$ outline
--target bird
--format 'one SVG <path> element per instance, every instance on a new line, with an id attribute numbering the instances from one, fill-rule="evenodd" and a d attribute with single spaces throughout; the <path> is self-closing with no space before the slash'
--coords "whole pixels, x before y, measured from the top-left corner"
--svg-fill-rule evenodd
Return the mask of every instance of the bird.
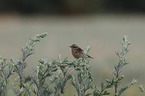
<path id="1" fill-rule="evenodd" d="M 83 49 L 82 49 L 76 44 L 71 44 L 73 45 L 69 46 L 71 49 L 73 57 L 77 59 L 82 58 L 83 58 L 83 51 L 84 53 Z M 87 57 L 92 59 L 94 58 L 88 55 L 87 56 Z"/>

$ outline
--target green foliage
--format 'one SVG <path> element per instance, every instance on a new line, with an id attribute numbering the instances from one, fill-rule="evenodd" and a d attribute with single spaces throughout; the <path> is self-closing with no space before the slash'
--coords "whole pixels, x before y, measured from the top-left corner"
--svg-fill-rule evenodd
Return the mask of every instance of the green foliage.
<path id="1" fill-rule="evenodd" d="M 89 69 L 88 63 L 83 63 L 87 61 L 78 60 L 78 64 L 82 65 L 78 67 L 77 66 L 75 70 L 77 71 L 77 76 L 73 75 L 72 76 L 71 84 L 75 87 L 76 91 L 76 94 L 79 96 L 88 96 L 92 94 L 88 92 L 89 88 L 90 90 L 93 85 L 93 81 L 92 83 L 93 80 L 92 75 Z M 87 60 L 89 59 L 85 59 L 83 60 Z"/>
<path id="2" fill-rule="evenodd" d="M 130 45 L 130 41 L 129 43 L 127 36 L 124 36 L 123 39 L 122 43 L 121 41 L 122 49 L 120 51 L 116 52 L 116 54 L 119 58 L 119 63 L 116 65 L 114 65 L 114 73 L 113 73 L 115 77 L 116 78 L 112 78 L 112 80 L 107 79 L 106 82 L 107 84 L 106 85 L 102 82 L 101 81 L 101 86 L 100 90 L 98 87 L 95 87 L 94 93 L 93 91 L 94 96 L 99 96 L 108 95 L 112 94 L 110 92 L 106 91 L 106 89 L 111 88 L 112 88 L 114 85 L 115 89 L 114 95 L 116 96 L 119 96 L 123 93 L 130 87 L 132 86 L 130 85 L 134 85 L 137 81 L 134 79 L 132 80 L 130 84 L 128 84 L 124 87 L 123 87 L 118 90 L 119 85 L 123 79 L 124 77 L 124 75 L 121 75 L 121 74 L 123 67 L 124 66 L 128 64 L 127 57 L 126 59 L 125 54 L 128 52 L 129 48 L 128 50 L 128 45 Z"/>
<path id="3" fill-rule="evenodd" d="M 32 84 L 34 89 L 33 88 L 33 93 L 37 95 L 38 96 L 48 96 L 52 93 L 50 89 L 49 90 L 49 85 L 45 82 L 47 82 L 47 78 L 51 76 L 53 73 L 53 72 L 57 71 L 57 69 L 56 65 L 52 64 L 54 63 L 50 64 L 47 59 L 41 59 L 39 62 L 39 66 L 38 64 L 36 71 L 35 69 L 36 74 L 37 75 L 33 77 L 31 83 Z"/>
<path id="4" fill-rule="evenodd" d="M 14 67 L 12 63 L 9 63 L 9 65 L 6 61 L 6 58 L 4 58 L 0 57 L 0 96 L 6 96 L 7 91 L 7 87 L 9 83 L 9 79 L 12 74 L 13 76 L 13 70 L 14 72 L 13 67 Z"/>
<path id="5" fill-rule="evenodd" d="M 93 96 L 99 96 L 108 95 L 112 94 L 108 91 L 106 90 L 112 87 L 114 83 L 113 79 L 112 81 L 111 81 L 107 79 L 106 78 L 106 83 L 108 84 L 104 84 L 102 80 L 101 84 L 101 88 L 99 90 L 99 88 L 95 86 L 93 89 L 94 89 L 93 92 Z"/>
<path id="6" fill-rule="evenodd" d="M 28 81 L 26 79 L 24 80 L 25 77 L 23 75 L 23 70 L 24 70 L 26 66 L 26 62 L 25 61 L 27 58 L 28 57 L 33 54 L 34 49 L 34 45 L 35 46 L 37 42 L 40 42 L 40 39 L 45 37 L 47 34 L 46 32 L 41 34 L 36 34 L 35 36 L 30 38 L 29 41 L 29 43 L 25 45 L 22 49 L 22 56 L 19 60 L 15 61 L 12 60 L 14 65 L 14 70 L 17 74 L 20 80 L 19 79 L 20 85 L 19 85 L 20 87 L 21 88 L 16 91 L 16 94 L 19 94 L 21 96 L 21 94 L 23 91 L 22 92 L 23 88 L 24 88 L 28 90 L 26 87 L 26 85 L 24 81 Z"/>
<path id="7" fill-rule="evenodd" d="M 129 44 L 130 46 L 130 41 L 129 43 L 128 38 L 126 35 L 123 37 L 123 41 L 121 42 L 122 48 L 120 51 L 116 52 L 116 54 L 119 58 L 119 62 L 117 66 L 116 64 L 114 67 L 114 73 L 115 79 L 114 80 L 115 84 L 114 82 L 115 92 L 115 96 L 119 96 L 131 86 L 129 85 L 134 85 L 135 83 L 136 82 L 137 82 L 134 78 L 133 81 L 129 84 L 124 87 L 123 87 L 118 90 L 118 85 L 121 81 L 122 79 L 123 81 L 124 76 L 120 76 L 120 75 L 122 71 L 123 66 L 127 65 L 128 63 L 128 61 L 126 57 L 125 58 L 125 54 L 129 51 L 128 46 Z"/>
<path id="8" fill-rule="evenodd" d="M 119 91 L 118 96 L 119 96 L 130 87 L 132 86 L 130 85 L 134 85 L 137 81 L 134 79 L 130 82 L 132 83 L 130 83 L 124 87 L 122 87 Z"/>
<path id="9" fill-rule="evenodd" d="M 139 86 L 140 92 L 144 92 L 145 94 L 145 91 L 142 85 Z"/>
<path id="10" fill-rule="evenodd" d="M 17 76 L 15 80 L 16 82 L 19 81 L 19 85 L 12 85 L 16 87 L 13 89 L 17 96 L 30 96 L 35 93 L 35 96 L 63 96 L 65 92 L 66 86 L 68 82 L 69 81 L 75 89 L 76 93 L 73 94 L 76 96 L 100 96 L 109 95 L 112 93 L 107 90 L 110 88 L 115 87 L 115 91 L 114 94 L 115 96 L 119 96 L 123 93 L 130 87 L 136 83 L 136 81 L 134 78 L 130 83 L 119 89 L 118 90 L 119 85 L 124 78 L 123 74 L 122 76 L 121 74 L 123 67 L 124 66 L 128 64 L 127 57 L 126 59 L 125 55 L 128 51 L 128 45 L 130 44 L 126 36 L 123 37 L 123 41 L 121 42 L 122 46 L 122 49 L 116 53 L 119 58 L 119 64 L 114 66 L 114 73 L 113 73 L 115 77 L 110 80 L 108 79 L 107 78 L 105 82 L 102 81 L 99 88 L 96 84 L 94 86 L 93 75 L 90 70 L 90 66 L 89 63 L 91 59 L 87 57 L 90 49 L 89 45 L 86 49 L 83 54 L 84 56 L 85 57 L 81 58 L 71 61 L 73 60 L 68 60 L 68 58 L 62 59 L 61 55 L 58 56 L 58 60 L 55 60 L 51 62 L 48 61 L 48 59 L 40 59 L 37 67 L 35 70 L 35 75 L 31 76 L 27 76 L 27 77 L 23 76 L 23 72 L 26 67 L 27 67 L 26 64 L 25 60 L 31 55 L 32 55 L 34 51 L 34 47 L 37 42 L 40 42 L 40 39 L 45 37 L 48 33 L 41 33 L 43 34 L 38 34 L 33 37 L 29 38 L 29 43 L 25 45 L 22 49 L 22 56 L 19 60 L 13 61 L 15 60 L 11 59 L 10 63 L 7 63 L 5 58 L 0 57 L 0 96 L 6 96 L 7 91 L 7 85 L 8 87 L 10 77 L 16 72 Z M 142 86 L 139 87 L 141 92 L 145 92 Z"/>

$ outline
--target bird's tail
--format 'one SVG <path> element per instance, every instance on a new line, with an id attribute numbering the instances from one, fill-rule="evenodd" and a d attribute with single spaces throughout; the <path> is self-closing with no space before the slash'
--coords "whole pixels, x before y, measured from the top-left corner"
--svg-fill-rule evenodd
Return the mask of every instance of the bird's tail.
<path id="1" fill-rule="evenodd" d="M 94 58 L 89 55 L 87 55 L 87 57 L 92 59 Z"/>

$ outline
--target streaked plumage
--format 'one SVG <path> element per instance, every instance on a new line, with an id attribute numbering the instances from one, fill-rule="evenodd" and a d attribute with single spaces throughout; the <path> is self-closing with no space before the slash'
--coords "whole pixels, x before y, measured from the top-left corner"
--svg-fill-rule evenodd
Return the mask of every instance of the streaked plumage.
<path id="1" fill-rule="evenodd" d="M 72 51 L 72 54 L 74 58 L 78 59 L 83 57 L 83 50 L 76 44 L 74 44 L 70 46 Z M 94 58 L 92 57 L 88 55 L 86 55 L 90 58 Z"/>

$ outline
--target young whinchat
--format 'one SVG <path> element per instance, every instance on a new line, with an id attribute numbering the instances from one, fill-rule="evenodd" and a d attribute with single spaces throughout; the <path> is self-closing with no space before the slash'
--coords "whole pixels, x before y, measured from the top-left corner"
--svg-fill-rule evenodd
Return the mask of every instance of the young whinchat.
<path id="1" fill-rule="evenodd" d="M 71 47 L 73 57 L 77 59 L 84 57 L 83 56 L 83 50 L 76 44 L 74 44 L 68 47 Z M 92 57 L 88 55 L 86 55 L 90 58 L 94 58 Z"/>

